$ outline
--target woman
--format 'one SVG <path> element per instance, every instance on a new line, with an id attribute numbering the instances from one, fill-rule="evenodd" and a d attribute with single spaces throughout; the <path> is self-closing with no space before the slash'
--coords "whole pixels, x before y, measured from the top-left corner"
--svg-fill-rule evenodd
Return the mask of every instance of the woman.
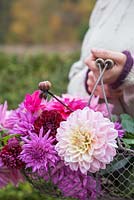
<path id="1" fill-rule="evenodd" d="M 80 60 L 72 65 L 69 75 L 69 79 L 68 92 L 73 95 L 80 95 L 84 97 L 87 97 L 91 91 L 96 80 L 98 76 L 99 71 L 95 64 L 95 60 L 99 57 L 105 59 L 109 58 L 113 60 L 115 64 L 113 68 L 105 72 L 104 77 L 105 87 L 107 95 L 114 106 L 114 112 L 118 114 L 124 112 L 134 115 L 134 108 L 133 104 L 134 98 L 134 73 L 132 53 L 134 53 L 134 28 L 133 24 L 134 14 L 134 0 L 113 0 L 115 1 L 107 0 L 98 0 L 96 4 L 93 12 L 90 19 L 90 27 L 85 36 L 82 47 Z M 95 92 L 95 95 L 99 95 L 102 99 L 102 92 L 100 86 L 98 86 Z"/>

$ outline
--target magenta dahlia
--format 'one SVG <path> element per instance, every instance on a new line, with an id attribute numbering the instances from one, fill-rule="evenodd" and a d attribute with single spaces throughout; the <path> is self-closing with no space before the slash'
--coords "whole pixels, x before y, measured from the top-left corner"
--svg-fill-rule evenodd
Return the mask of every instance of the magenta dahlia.
<path id="1" fill-rule="evenodd" d="M 27 94 L 24 101 L 24 105 L 27 110 L 33 113 L 40 110 L 42 107 L 45 107 L 45 104 L 42 104 L 42 99 L 38 96 L 40 96 L 40 91 L 38 90 L 36 91 L 32 94 L 33 95 Z"/>
<path id="2" fill-rule="evenodd" d="M 122 126 L 119 122 L 115 122 L 115 128 L 118 132 L 118 137 L 121 138 L 125 135 L 125 131 Z"/>

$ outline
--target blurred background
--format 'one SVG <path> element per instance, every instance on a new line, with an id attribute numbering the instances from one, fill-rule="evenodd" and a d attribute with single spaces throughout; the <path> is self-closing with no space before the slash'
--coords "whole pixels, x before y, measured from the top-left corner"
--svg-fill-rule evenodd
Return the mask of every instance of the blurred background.
<path id="1" fill-rule="evenodd" d="M 68 73 L 71 66 L 79 57 L 81 44 L 82 40 L 87 29 L 90 15 L 95 3 L 95 0 L 0 0 L 0 95 L 0 104 L 7 100 L 8 102 L 9 109 L 13 109 L 17 108 L 18 104 L 23 100 L 26 93 L 31 93 L 38 88 L 38 83 L 43 80 L 50 80 L 52 83 L 52 89 L 55 94 L 59 95 L 66 92 L 68 81 Z M 9 185 L 4 189 L 0 189 L 0 200 L 28 200 L 33 200 L 44 199 L 48 200 L 57 199 L 47 195 L 40 196 L 40 194 L 32 188 L 27 181 L 16 188 L 13 186 Z"/>
<path id="2" fill-rule="evenodd" d="M 20 45 L 24 46 L 24 45 L 28 46 L 33 45 L 50 45 L 63 44 L 68 46 L 78 44 L 82 39 L 84 34 L 88 27 L 89 16 L 94 5 L 95 0 L 36 0 L 0 0 L 0 44 L 13 45 Z"/>

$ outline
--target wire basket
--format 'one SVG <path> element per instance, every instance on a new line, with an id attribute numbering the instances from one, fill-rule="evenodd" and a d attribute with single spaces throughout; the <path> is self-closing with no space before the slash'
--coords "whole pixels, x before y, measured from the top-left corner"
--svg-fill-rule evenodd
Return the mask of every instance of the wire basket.
<path id="1" fill-rule="evenodd" d="M 94 174 L 89 174 L 89 176 L 93 176 L 96 180 L 96 189 L 95 191 L 97 195 L 94 199 L 103 200 L 133 200 L 134 198 L 134 156 L 130 153 L 126 152 L 123 150 L 118 150 L 117 153 L 116 157 L 114 158 L 113 162 L 110 163 L 105 170 L 102 170 Z M 32 186 L 43 194 L 47 194 L 53 196 L 51 197 L 56 198 L 65 199 L 65 197 L 58 187 L 58 183 L 54 184 L 52 182 L 50 173 L 45 175 L 47 177 L 47 181 L 45 181 L 45 179 L 41 177 L 36 173 L 32 173 L 32 172 L 28 170 L 24 170 L 23 173 L 28 181 L 32 184 Z M 72 186 L 75 187 L 78 194 L 82 191 L 77 190 L 77 185 Z M 88 200 L 93 199 L 90 196 L 85 199 L 82 200 Z"/>
<path id="2" fill-rule="evenodd" d="M 121 140 L 118 137 L 117 142 L 118 146 L 117 153 L 113 161 L 109 164 L 105 170 L 100 170 L 99 172 L 91 174 L 90 172 L 87 176 L 92 177 L 96 180 L 96 182 L 94 190 L 96 194 L 96 196 L 92 197 L 91 198 L 92 194 L 88 195 L 84 198 L 79 198 L 82 200 L 133 200 L 134 198 L 134 150 L 126 148 Z M 58 188 L 58 183 L 52 183 L 52 179 L 51 174 L 44 174 L 45 179 L 40 177 L 35 173 L 31 173 L 31 171 L 26 170 L 25 169 L 24 174 L 28 181 L 37 189 L 42 193 L 51 194 L 51 196 L 57 197 L 65 199 L 65 195 L 61 192 L 59 186 Z M 109 61 L 108 59 L 108 64 L 105 64 L 103 69 L 101 68 L 100 61 L 97 60 L 97 64 L 100 70 L 100 75 L 94 87 L 89 100 L 89 104 L 90 106 L 91 99 L 97 86 L 100 81 L 101 83 L 102 89 L 104 96 L 104 100 L 106 104 L 109 115 L 110 120 L 111 118 L 111 114 L 108 105 L 103 83 L 103 75 L 108 66 L 109 69 Z M 77 184 L 74 183 L 73 189 L 75 188 L 76 193 L 81 193 Z M 51 92 L 47 90 L 48 91 L 43 91 L 43 96 L 44 94 L 45 98 L 47 93 L 53 95 Z M 91 181 L 90 183 L 89 181 L 89 186 L 92 185 Z M 69 192 L 70 194 L 71 197 L 71 188 Z M 67 108 L 68 109 L 67 105 L 65 105 Z"/>

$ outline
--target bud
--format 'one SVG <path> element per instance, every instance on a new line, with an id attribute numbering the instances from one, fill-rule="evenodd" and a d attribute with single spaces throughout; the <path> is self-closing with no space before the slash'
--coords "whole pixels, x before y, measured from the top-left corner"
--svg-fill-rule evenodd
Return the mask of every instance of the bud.
<path id="1" fill-rule="evenodd" d="M 40 90 L 44 91 L 48 91 L 51 87 L 51 82 L 47 81 L 42 81 L 44 82 L 40 82 L 38 86 Z"/>

